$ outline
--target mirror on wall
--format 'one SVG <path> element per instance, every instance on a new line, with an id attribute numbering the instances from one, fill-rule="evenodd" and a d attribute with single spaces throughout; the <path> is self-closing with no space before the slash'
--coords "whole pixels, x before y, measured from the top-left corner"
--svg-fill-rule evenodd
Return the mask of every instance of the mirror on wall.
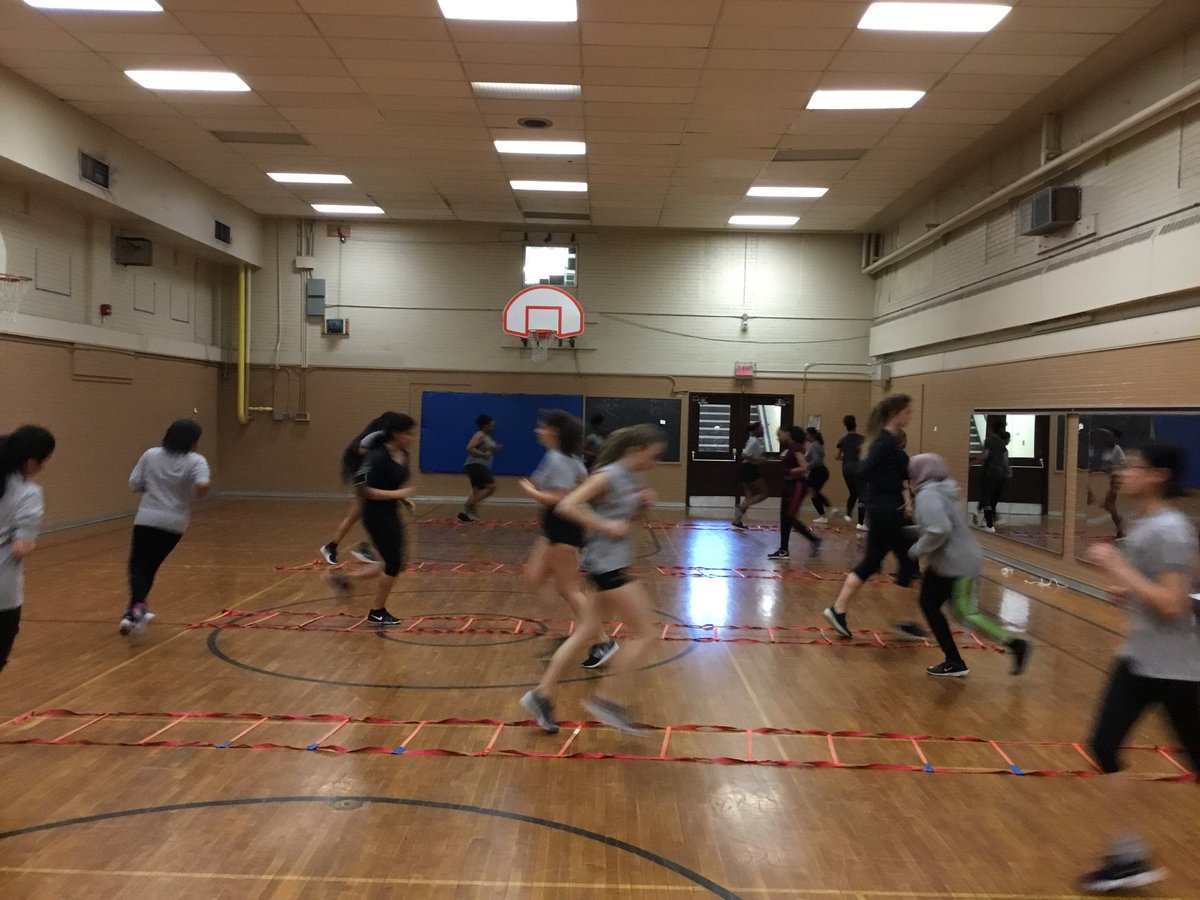
<path id="1" fill-rule="evenodd" d="M 1172 501 L 1200 527 L 1200 451 L 1200 411 L 1115 411 L 1082 412 L 1079 417 L 1079 441 L 1076 474 L 1075 556 L 1084 560 L 1087 548 L 1097 541 L 1112 541 L 1122 536 L 1127 526 L 1129 513 L 1126 502 L 1119 495 L 1120 471 L 1127 452 L 1150 439 L 1178 444 L 1186 455 L 1184 485 L 1189 495 Z"/>
<path id="2" fill-rule="evenodd" d="M 1066 414 L 993 411 L 975 411 L 971 417 L 969 432 L 969 451 L 968 510 L 973 526 L 1022 543 L 1061 553 L 1063 548 L 1066 468 L 1061 448 L 1065 439 Z"/>

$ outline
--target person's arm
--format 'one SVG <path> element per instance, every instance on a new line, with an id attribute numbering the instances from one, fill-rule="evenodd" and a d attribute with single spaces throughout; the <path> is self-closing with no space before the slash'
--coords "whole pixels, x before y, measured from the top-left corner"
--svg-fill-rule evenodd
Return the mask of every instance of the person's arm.
<path id="1" fill-rule="evenodd" d="M 835 458 L 838 462 L 844 460 L 844 455 L 843 448 L 841 442 L 836 445 L 836 454 Z"/>
<path id="2" fill-rule="evenodd" d="M 1175 618 L 1191 611 L 1192 601 L 1190 596 L 1191 572 L 1184 569 L 1172 569 L 1162 573 L 1154 580 L 1140 573 L 1112 544 L 1095 544 L 1088 549 L 1088 558 L 1117 583 L 1118 589 L 1126 593 L 1134 594 L 1162 619 Z"/>
<path id="3" fill-rule="evenodd" d="M 529 497 L 542 506 L 553 508 L 568 495 L 569 491 L 560 489 L 552 489 L 544 490 L 537 488 L 530 479 L 521 479 L 518 484 L 522 491 Z"/>
<path id="4" fill-rule="evenodd" d="M 356 475 L 355 484 L 358 495 L 361 499 L 386 501 L 393 500 L 401 501 L 410 506 L 409 499 L 415 491 L 414 487 L 410 486 L 392 490 L 380 489 L 369 484 L 372 474 L 371 463 L 369 459 Z"/>
<path id="5" fill-rule="evenodd" d="M 210 468 L 206 459 L 202 456 L 197 455 L 197 459 L 193 469 L 193 475 L 194 495 L 196 499 L 202 499 L 207 496 L 210 488 L 211 478 Z"/>
<path id="6" fill-rule="evenodd" d="M 136 493 L 142 493 L 146 490 L 145 481 L 145 461 L 146 457 L 144 453 L 136 463 L 129 477 L 129 484 L 132 491 Z"/>
<path id="7" fill-rule="evenodd" d="M 609 489 L 608 477 L 603 472 L 592 475 L 560 501 L 554 509 L 562 517 L 575 522 L 590 530 L 595 531 L 615 539 L 621 538 L 628 534 L 630 526 L 628 522 L 607 519 L 597 514 L 590 505 L 593 500 L 604 495 Z"/>
<path id="8" fill-rule="evenodd" d="M 953 526 L 950 518 L 940 504 L 926 502 L 922 503 L 918 495 L 914 508 L 914 516 L 921 535 L 909 551 L 909 556 L 914 559 L 929 555 L 947 542 Z"/>
<path id="9" fill-rule="evenodd" d="M 11 552 L 14 558 L 22 560 L 35 549 L 38 530 L 44 514 L 42 491 L 36 485 L 30 489 L 26 489 L 17 504 L 14 517 L 13 539 L 11 545 Z"/>
<path id="10" fill-rule="evenodd" d="M 476 432 L 472 437 L 466 448 L 468 455 L 475 458 L 484 459 L 488 459 L 491 455 L 489 451 L 481 449 L 479 445 L 482 441 L 484 437 L 483 432 Z"/>

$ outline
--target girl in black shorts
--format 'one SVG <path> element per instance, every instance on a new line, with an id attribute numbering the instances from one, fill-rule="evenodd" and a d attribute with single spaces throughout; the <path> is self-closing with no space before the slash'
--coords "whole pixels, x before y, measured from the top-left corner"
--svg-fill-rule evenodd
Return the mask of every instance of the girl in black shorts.
<path id="1" fill-rule="evenodd" d="M 362 504 L 362 522 L 382 562 L 376 563 L 359 563 L 349 570 L 333 572 L 328 579 L 341 591 L 349 590 L 351 579 L 378 578 L 375 605 L 369 612 L 368 622 L 381 625 L 395 625 L 401 622 L 386 609 L 386 602 L 396 578 L 404 566 L 404 532 L 398 509 L 400 503 L 409 504 L 414 488 L 407 486 L 410 477 L 408 448 L 413 440 L 415 423 L 411 416 L 400 413 L 389 413 L 380 418 L 380 430 L 383 434 L 382 443 L 369 454 L 356 475 L 355 481 Z"/>
<path id="2" fill-rule="evenodd" d="M 744 498 L 737 506 L 732 525 L 737 528 L 745 529 L 744 516 L 750 508 L 769 497 L 769 493 L 763 475 L 761 466 L 765 460 L 766 450 L 763 426 L 759 421 L 749 425 L 747 442 L 742 451 L 742 459 L 738 477 Z"/>
<path id="3" fill-rule="evenodd" d="M 463 522 L 477 521 L 477 505 L 493 494 L 496 488 L 492 468 L 494 455 L 502 448 L 492 437 L 495 426 L 495 420 L 487 414 L 480 414 L 476 420 L 477 430 L 473 435 L 466 448 L 467 455 L 464 465 L 464 472 L 468 477 L 472 490 L 457 518 Z"/>
<path id="4" fill-rule="evenodd" d="M 368 453 L 375 448 L 382 435 L 379 429 L 384 417 L 380 416 L 370 422 L 344 449 L 342 453 L 340 475 L 344 484 L 352 485 L 356 474 Z M 361 509 L 361 502 L 356 493 L 351 501 L 344 516 L 335 530 L 332 540 L 319 547 L 320 556 L 328 565 L 339 564 L 338 545 L 360 519 Z M 351 552 L 356 558 L 365 562 L 373 561 L 365 544 L 361 544 Z"/>
<path id="5" fill-rule="evenodd" d="M 576 623 L 583 622 L 586 602 L 578 581 L 579 554 L 584 538 L 582 526 L 558 515 L 553 508 L 587 478 L 587 471 L 581 458 L 582 422 L 560 409 L 542 412 L 536 431 L 538 441 L 547 451 L 530 479 L 522 479 L 518 484 L 524 492 L 542 506 L 542 534 L 537 540 L 526 570 L 529 583 L 535 592 L 539 592 L 550 582 L 568 606 Z M 619 647 L 601 626 L 596 631 L 594 644 L 582 666 L 595 669 L 608 660 Z"/>

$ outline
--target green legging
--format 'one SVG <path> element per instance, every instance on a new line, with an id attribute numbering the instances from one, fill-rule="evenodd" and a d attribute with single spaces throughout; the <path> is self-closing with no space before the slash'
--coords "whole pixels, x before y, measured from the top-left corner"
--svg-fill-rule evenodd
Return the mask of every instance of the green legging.
<path id="1" fill-rule="evenodd" d="M 922 582 L 920 601 L 922 611 L 947 660 L 954 663 L 963 661 L 942 608 L 947 600 L 952 600 L 955 617 L 973 631 L 980 632 L 998 643 L 1009 645 L 1013 639 L 1012 634 L 991 616 L 979 610 L 977 598 L 977 582 L 975 578 L 947 578 L 927 569 Z"/>

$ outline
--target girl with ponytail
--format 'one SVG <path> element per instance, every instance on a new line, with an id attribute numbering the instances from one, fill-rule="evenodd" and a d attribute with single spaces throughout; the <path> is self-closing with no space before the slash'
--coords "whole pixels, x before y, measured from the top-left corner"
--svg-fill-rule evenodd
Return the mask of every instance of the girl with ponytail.
<path id="1" fill-rule="evenodd" d="M 23 597 L 24 578 L 23 561 L 33 550 L 44 510 L 42 489 L 33 479 L 40 472 L 55 449 L 55 439 L 49 431 L 39 426 L 25 425 L 0 438 L 0 671 L 5 667 L 19 627 Z"/>

